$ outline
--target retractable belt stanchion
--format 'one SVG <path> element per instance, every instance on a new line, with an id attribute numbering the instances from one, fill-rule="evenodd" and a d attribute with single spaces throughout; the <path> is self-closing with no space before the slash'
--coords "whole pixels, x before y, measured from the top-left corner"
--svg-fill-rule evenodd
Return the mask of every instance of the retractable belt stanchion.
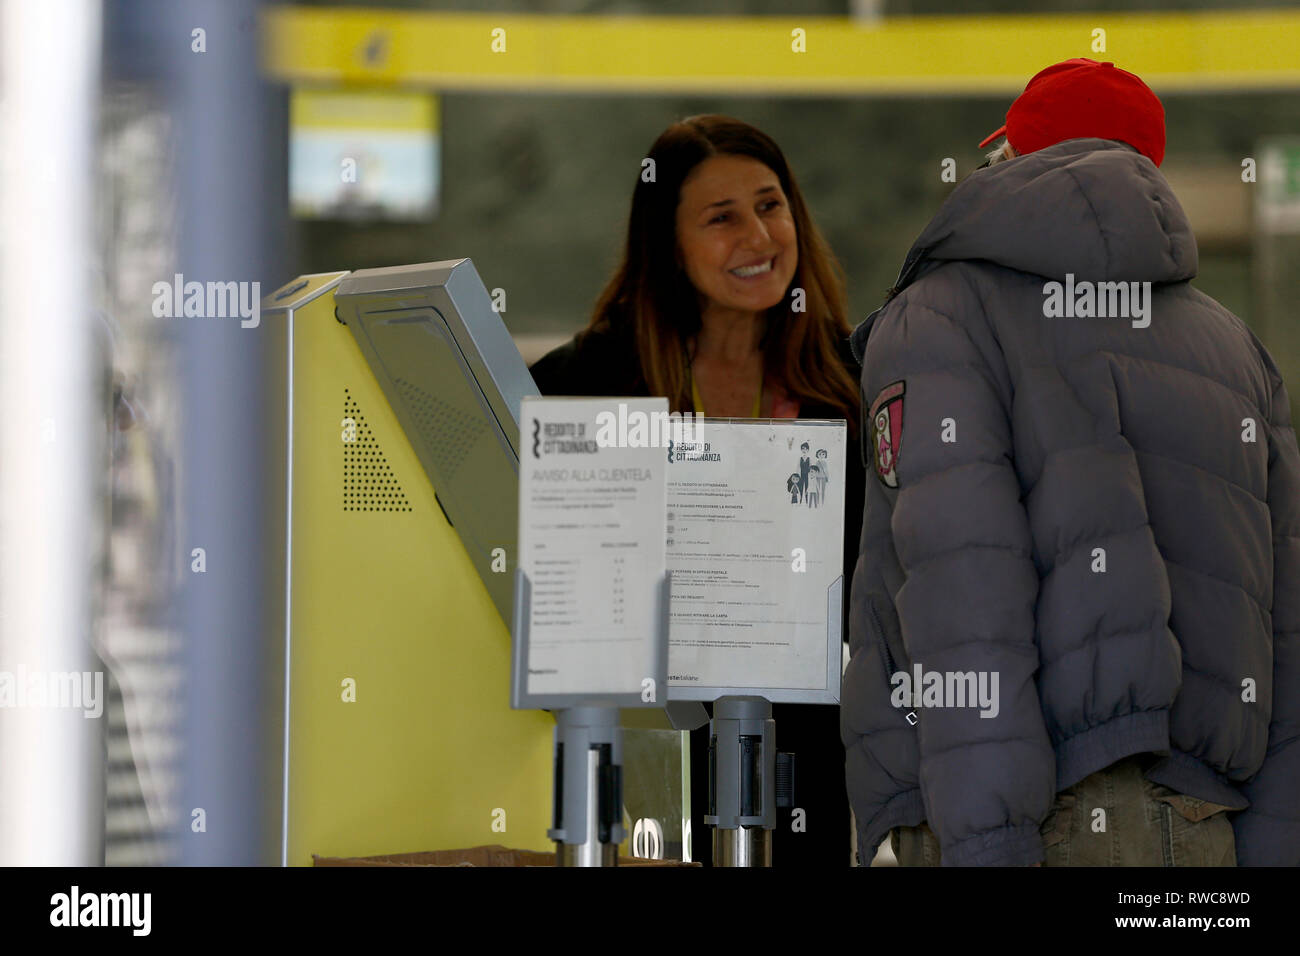
<path id="1" fill-rule="evenodd" d="M 617 865 L 617 850 L 626 833 L 622 825 L 622 737 L 617 702 L 559 694 L 551 706 L 556 720 L 553 748 L 554 769 L 552 826 L 546 833 L 556 845 L 556 866 L 600 867 Z M 528 575 L 521 568 L 516 571 L 513 623 L 512 707 L 523 701 L 532 589 Z"/>
<path id="2" fill-rule="evenodd" d="M 719 697 L 714 706 L 709 749 L 709 806 L 704 822 L 713 827 L 713 860 L 716 867 L 764 867 L 772 865 L 772 835 L 776 825 L 776 809 L 791 805 L 793 777 L 793 754 L 778 754 L 771 702 L 762 697 Z"/>
<path id="3" fill-rule="evenodd" d="M 648 429 L 633 442 L 632 424 L 652 414 L 667 417 L 667 399 L 619 399 L 616 415 L 607 399 L 527 397 L 522 399 L 519 517 L 519 553 L 513 619 L 512 707 L 556 711 L 554 840 L 560 865 L 616 865 L 616 847 L 622 840 L 620 709 L 662 707 L 673 730 L 694 729 L 707 719 L 702 702 L 715 702 L 709 737 L 708 796 L 702 823 L 712 827 L 713 865 L 728 867 L 772 866 L 778 812 L 799 801 L 795 755 L 778 753 L 772 702 L 837 705 L 841 677 L 843 488 L 833 478 L 849 459 L 844 420 L 708 420 L 709 439 L 652 441 Z M 682 609 L 674 626 L 672 681 L 668 677 L 670 603 L 679 600 Z M 806 498 L 791 498 L 793 484 L 802 474 Z M 806 822 L 801 811 L 789 821 L 794 832 Z M 793 475 L 781 485 L 759 477 Z M 683 846 L 694 835 L 683 822 Z M 792 463 L 797 441 L 801 464 Z"/>
<path id="4" fill-rule="evenodd" d="M 531 627 L 532 583 L 523 568 L 516 569 L 513 622 L 512 706 L 549 708 L 555 714 L 553 814 L 548 836 L 556 845 L 556 866 L 616 867 L 618 848 L 627 835 L 623 824 L 623 733 L 620 723 L 620 708 L 653 706 L 654 696 L 568 693 L 546 697 L 529 695 L 526 689 Z M 645 682 L 658 688 L 667 686 L 668 612 L 672 577 L 665 573 L 658 586 L 657 605 L 653 623 L 653 658 L 648 669 L 653 678 Z M 662 704 L 674 726 L 700 726 L 703 722 L 703 708 L 697 703 Z"/>
<path id="5" fill-rule="evenodd" d="M 563 709 L 556 714 L 555 745 L 554 824 L 547 834 L 556 843 L 556 866 L 580 866 L 593 867 L 617 865 L 617 849 L 625 837 L 622 821 L 622 736 L 617 707 L 580 706 Z"/>

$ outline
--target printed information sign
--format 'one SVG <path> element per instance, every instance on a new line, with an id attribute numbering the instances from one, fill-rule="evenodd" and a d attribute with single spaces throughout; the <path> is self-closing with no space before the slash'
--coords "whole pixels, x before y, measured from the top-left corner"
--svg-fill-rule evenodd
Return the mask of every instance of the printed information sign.
<path id="1" fill-rule="evenodd" d="M 526 691 L 528 695 L 639 695 L 647 702 L 664 703 L 664 690 L 654 686 L 662 642 L 665 565 L 665 486 L 669 421 L 666 399 L 585 399 L 528 397 L 522 401 L 519 482 L 519 564 L 530 585 L 526 655 Z"/>
<path id="2" fill-rule="evenodd" d="M 698 426 L 700 441 L 679 443 L 669 455 L 667 493 L 668 568 L 672 575 L 669 660 L 669 698 L 676 700 L 711 700 L 724 694 L 755 694 L 776 701 L 838 701 L 841 662 L 843 547 L 847 428 L 843 421 L 797 420 L 754 421 L 702 419 Z"/>

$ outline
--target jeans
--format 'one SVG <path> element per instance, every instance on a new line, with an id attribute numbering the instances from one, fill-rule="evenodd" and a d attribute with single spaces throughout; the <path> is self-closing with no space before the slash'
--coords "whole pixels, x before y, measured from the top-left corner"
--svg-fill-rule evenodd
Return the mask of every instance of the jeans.
<path id="1" fill-rule="evenodd" d="M 1059 793 L 1040 829 L 1046 856 L 1043 866 L 1236 866 L 1235 842 L 1226 807 L 1185 795 L 1151 782 L 1142 775 L 1148 755 L 1136 755 L 1119 761 Z M 941 861 L 938 839 L 925 822 L 918 827 L 894 828 L 889 839 L 900 866 L 938 866 Z"/>

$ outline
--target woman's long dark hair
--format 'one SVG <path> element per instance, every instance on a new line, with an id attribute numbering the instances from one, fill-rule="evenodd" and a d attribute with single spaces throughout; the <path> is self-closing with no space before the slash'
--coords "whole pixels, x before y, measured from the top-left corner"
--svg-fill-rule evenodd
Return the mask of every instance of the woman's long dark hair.
<path id="1" fill-rule="evenodd" d="M 676 213 L 683 183 L 697 165 L 716 154 L 751 157 L 773 170 L 788 200 L 797 235 L 798 264 L 783 301 L 768 310 L 763 348 L 765 372 L 803 405 L 818 404 L 835 408 L 848 420 L 850 433 L 856 436 L 860 404 L 858 386 L 841 359 L 840 343 L 849 335 L 842 271 L 812 220 L 792 172 L 776 143 L 759 129 L 733 118 L 715 114 L 687 118 L 666 129 L 653 144 L 635 187 L 623 260 L 597 301 L 589 328 L 630 332 L 638 354 L 642 379 L 650 394 L 668 396 L 671 411 L 691 411 L 688 343 L 701 327 L 697 292 L 677 262 Z M 805 311 L 794 311 L 792 289 L 803 289 Z"/>

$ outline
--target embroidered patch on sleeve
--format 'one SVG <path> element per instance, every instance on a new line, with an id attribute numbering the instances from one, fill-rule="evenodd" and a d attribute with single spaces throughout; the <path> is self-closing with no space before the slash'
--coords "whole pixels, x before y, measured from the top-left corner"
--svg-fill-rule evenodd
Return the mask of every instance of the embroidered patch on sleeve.
<path id="1" fill-rule="evenodd" d="M 874 465 L 877 476 L 884 485 L 891 488 L 898 488 L 897 467 L 900 454 L 903 422 L 903 403 L 905 382 L 901 380 L 884 387 L 872 402 L 869 413 Z"/>

